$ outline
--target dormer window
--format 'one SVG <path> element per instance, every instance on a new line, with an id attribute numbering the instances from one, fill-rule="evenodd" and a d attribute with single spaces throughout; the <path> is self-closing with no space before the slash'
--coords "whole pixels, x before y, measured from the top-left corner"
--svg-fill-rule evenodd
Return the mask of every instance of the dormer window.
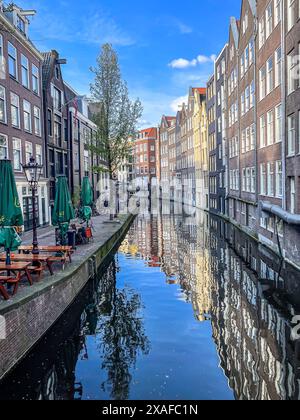
<path id="1" fill-rule="evenodd" d="M 26 27 L 24 19 L 22 18 L 18 15 L 17 16 L 16 21 L 16 25 L 19 30 L 23 33 L 25 34 L 26 32 Z"/>
<path id="2" fill-rule="evenodd" d="M 55 68 L 55 75 L 56 79 L 58 79 L 59 81 L 60 77 L 60 73 L 59 68 L 57 65 Z"/>

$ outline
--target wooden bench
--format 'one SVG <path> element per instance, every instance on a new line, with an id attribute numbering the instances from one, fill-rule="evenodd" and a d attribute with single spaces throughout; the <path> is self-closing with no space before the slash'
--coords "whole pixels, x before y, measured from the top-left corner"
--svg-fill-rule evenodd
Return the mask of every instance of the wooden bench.
<path id="1" fill-rule="evenodd" d="M 52 256 L 47 259 L 47 264 L 51 273 L 51 270 L 53 273 L 52 265 L 57 262 L 63 264 L 63 270 L 67 260 L 66 254 L 61 256 Z"/>
<path id="2" fill-rule="evenodd" d="M 45 267 L 41 265 L 37 266 L 29 266 L 28 269 L 30 273 L 34 274 L 38 274 L 40 280 L 42 276 L 42 275 L 45 270 Z"/>
<path id="3" fill-rule="evenodd" d="M 14 285 L 13 294 L 14 295 L 17 293 L 18 287 L 20 280 L 21 279 L 17 276 L 18 277 L 6 276 L 0 276 L 0 289 L 2 289 L 1 292 L 5 300 L 8 300 L 9 298 L 8 292 L 7 291 L 4 287 L 3 284 L 10 284 Z"/>

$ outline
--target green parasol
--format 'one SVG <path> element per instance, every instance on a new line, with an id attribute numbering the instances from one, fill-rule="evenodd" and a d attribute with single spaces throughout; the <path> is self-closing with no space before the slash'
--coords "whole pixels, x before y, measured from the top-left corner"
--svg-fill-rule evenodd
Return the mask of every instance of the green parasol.
<path id="1" fill-rule="evenodd" d="M 92 187 L 90 181 L 88 177 L 84 177 L 83 179 L 81 193 L 81 207 L 79 211 L 79 214 L 80 218 L 88 223 L 92 216 L 92 210 L 91 208 L 93 204 L 93 192 Z"/>
<path id="2" fill-rule="evenodd" d="M 2 246 L 6 249 L 7 255 L 6 263 L 10 266 L 10 251 L 15 250 L 20 246 L 21 240 L 14 228 L 23 226 L 23 216 L 20 204 L 15 180 L 11 162 L 8 160 L 0 160 L 0 246 Z"/>
<path id="3" fill-rule="evenodd" d="M 69 228 L 69 224 L 71 220 L 75 218 L 74 210 L 70 194 L 68 187 L 67 178 L 64 176 L 59 176 L 58 179 L 56 189 L 56 194 L 53 212 L 52 213 L 52 224 L 59 227 L 61 234 L 63 240 Z"/>
<path id="4" fill-rule="evenodd" d="M 81 203 L 83 207 L 92 207 L 93 203 L 94 200 L 92 187 L 90 181 L 88 177 L 84 177 L 83 179 L 81 193 Z"/>

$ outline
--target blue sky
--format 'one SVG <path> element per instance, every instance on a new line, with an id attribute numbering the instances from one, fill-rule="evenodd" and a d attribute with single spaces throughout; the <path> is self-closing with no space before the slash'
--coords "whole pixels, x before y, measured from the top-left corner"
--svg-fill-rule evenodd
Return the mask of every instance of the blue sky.
<path id="1" fill-rule="evenodd" d="M 218 54 L 227 41 L 230 15 L 239 17 L 241 0 L 159 0 L 143 1 L 139 0 L 90 0 L 86 1 L 46 0 L 15 0 L 22 8 L 33 8 L 37 10 L 37 14 L 32 20 L 30 31 L 31 38 L 41 50 L 57 49 L 63 58 L 67 58 L 68 63 L 64 68 L 64 78 L 81 94 L 89 94 L 89 85 L 93 78 L 88 68 L 94 65 L 102 43 L 111 42 L 118 51 L 123 75 L 129 86 L 131 97 L 140 97 L 144 106 L 143 126 L 157 125 L 162 114 L 175 114 L 179 103 L 187 93 L 189 86 L 204 86 L 213 68 L 212 63 L 214 55 Z"/>

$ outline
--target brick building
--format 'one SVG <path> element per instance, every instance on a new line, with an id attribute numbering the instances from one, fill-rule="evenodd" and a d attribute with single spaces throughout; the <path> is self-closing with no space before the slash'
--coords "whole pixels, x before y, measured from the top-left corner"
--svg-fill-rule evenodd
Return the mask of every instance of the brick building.
<path id="1" fill-rule="evenodd" d="M 258 192 L 259 203 L 267 202 L 283 209 L 283 163 L 284 159 L 282 145 L 283 133 L 282 74 L 282 31 L 281 18 L 282 14 L 281 5 L 278 10 L 278 3 L 264 0 L 257 3 L 257 14 L 259 33 L 256 43 L 256 56 L 257 128 L 257 158 Z M 275 216 L 262 213 L 259 207 L 258 220 L 258 233 L 261 241 L 268 241 L 273 245 L 277 244 L 277 232 L 282 235 L 282 225 Z"/>
<path id="2" fill-rule="evenodd" d="M 151 179 L 156 177 L 156 160 L 158 140 L 158 128 L 152 127 L 140 131 L 133 147 L 134 169 L 134 176 L 142 185 L 147 186 L 151 183 Z"/>
<path id="3" fill-rule="evenodd" d="M 66 102 L 64 83 L 61 66 L 66 63 L 66 59 L 61 59 L 57 51 L 53 50 L 43 54 L 42 78 L 43 80 L 43 111 L 45 131 L 45 160 L 47 176 L 49 179 L 49 195 L 50 205 L 53 206 L 55 198 L 56 186 L 56 178 L 60 175 L 65 175 L 70 185 L 70 147 L 68 135 L 68 110 Z"/>
<path id="4" fill-rule="evenodd" d="M 7 7 L 0 2 L 0 56 L 1 60 L 0 83 L 0 159 L 10 159 L 14 169 L 19 196 L 24 216 L 24 224 L 25 230 L 31 230 L 33 219 L 31 192 L 23 172 L 22 165 L 29 162 L 32 155 L 40 165 L 45 163 L 44 146 L 44 130 L 42 108 L 43 104 L 42 99 L 41 68 L 43 57 L 29 39 L 29 17 L 35 12 L 24 10 L 12 4 Z M 48 191 L 47 182 L 47 172 L 40 180 L 36 202 L 37 210 L 36 216 L 39 225 L 45 225 L 49 223 Z"/>

